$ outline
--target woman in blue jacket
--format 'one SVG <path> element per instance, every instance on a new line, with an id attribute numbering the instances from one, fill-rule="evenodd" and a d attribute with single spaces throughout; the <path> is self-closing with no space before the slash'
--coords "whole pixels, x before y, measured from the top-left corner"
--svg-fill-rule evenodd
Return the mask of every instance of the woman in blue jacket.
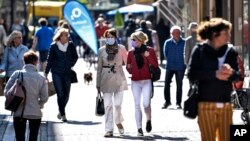
<path id="1" fill-rule="evenodd" d="M 9 78 L 12 74 L 13 72 L 17 70 L 21 70 L 24 65 L 24 58 L 23 60 L 24 53 L 28 51 L 29 50 L 28 47 L 22 44 L 22 33 L 19 31 L 13 31 L 9 36 L 7 42 L 7 46 L 4 50 L 4 54 L 3 59 L 1 63 L 0 69 L 0 73 L 4 72 L 5 70 L 6 74 L 6 82 L 7 82 Z"/>
<path id="2" fill-rule="evenodd" d="M 56 90 L 57 96 L 57 100 L 59 108 L 59 110 L 58 119 L 62 119 L 63 122 L 67 122 L 67 120 L 65 112 L 65 108 L 69 99 L 69 96 L 71 84 L 71 68 L 75 65 L 78 58 L 77 52 L 75 46 L 72 42 L 69 42 L 69 33 L 68 29 L 62 28 L 61 28 L 56 34 L 53 39 L 54 41 L 51 45 L 49 52 L 48 59 L 48 60 L 45 72 L 46 79 L 50 70 L 52 74 L 52 79 Z"/>

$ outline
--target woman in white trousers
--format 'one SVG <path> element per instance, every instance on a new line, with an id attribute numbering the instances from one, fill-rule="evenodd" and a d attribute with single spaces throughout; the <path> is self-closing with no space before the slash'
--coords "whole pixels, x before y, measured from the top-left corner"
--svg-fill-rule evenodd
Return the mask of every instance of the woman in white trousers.
<path id="1" fill-rule="evenodd" d="M 128 54 L 127 64 L 126 68 L 129 73 L 132 74 L 131 81 L 132 79 L 131 87 L 134 99 L 135 105 L 135 116 L 138 132 L 137 136 L 143 136 L 142 123 L 142 115 L 141 104 L 141 100 L 143 100 L 143 105 L 144 111 L 146 115 L 146 130 L 147 132 L 151 132 L 152 128 L 151 121 L 151 99 L 152 85 L 151 76 L 149 70 L 149 65 L 153 65 L 154 67 L 158 67 L 158 63 L 156 55 L 154 49 L 145 45 L 148 39 L 147 35 L 141 31 L 137 31 L 131 35 L 131 43 L 134 48 L 135 49 L 130 50 Z"/>
<path id="2" fill-rule="evenodd" d="M 106 37 L 106 45 L 105 45 L 99 49 L 98 61 L 97 74 L 97 79 L 96 83 L 97 91 L 103 93 L 105 110 L 105 129 L 106 133 L 105 133 L 104 137 L 112 137 L 114 129 L 113 125 L 115 121 L 116 126 L 117 125 L 119 133 L 122 134 L 124 133 L 124 128 L 122 124 L 123 118 L 121 111 L 121 107 L 123 99 L 123 91 L 128 89 L 126 78 L 122 67 L 123 63 L 127 64 L 126 63 L 127 59 L 127 52 L 124 46 L 117 43 L 117 31 L 114 29 L 108 29 L 104 34 L 105 39 Z M 113 106 L 115 110 L 113 114 Z"/>

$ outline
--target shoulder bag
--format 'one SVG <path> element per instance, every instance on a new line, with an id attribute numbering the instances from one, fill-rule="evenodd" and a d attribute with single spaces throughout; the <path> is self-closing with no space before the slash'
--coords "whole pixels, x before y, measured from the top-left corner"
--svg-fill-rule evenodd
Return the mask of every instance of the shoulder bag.
<path id="1" fill-rule="evenodd" d="M 5 109 L 10 111 L 15 112 L 22 103 L 25 102 L 26 94 L 26 90 L 24 86 L 23 85 L 23 73 L 21 72 L 19 72 L 17 79 L 15 81 L 14 85 L 7 91 L 5 105 Z M 21 79 L 18 77 L 21 76 Z M 23 112 L 24 110 L 24 109 L 23 107 Z M 24 107 L 26 106 L 22 106 Z"/>
<path id="2" fill-rule="evenodd" d="M 149 70 L 151 77 L 152 82 L 158 81 L 160 79 L 161 73 L 161 69 L 160 69 L 158 65 L 158 67 L 154 67 L 153 65 L 149 63 Z"/>
<path id="3" fill-rule="evenodd" d="M 149 69 L 151 76 L 151 80 L 154 82 L 159 80 L 161 75 L 161 69 L 158 67 L 154 67 L 153 65 L 149 64 Z"/>
<path id="4" fill-rule="evenodd" d="M 77 83 L 78 82 L 77 75 L 75 71 L 71 69 L 70 76 L 71 74 L 71 83 Z"/>
<path id="5" fill-rule="evenodd" d="M 154 95 L 154 87 L 153 82 L 158 81 L 160 79 L 161 73 L 161 69 L 160 69 L 158 65 L 158 67 L 154 67 L 153 65 L 149 63 L 149 65 L 148 66 L 151 78 L 151 84 L 152 88 L 151 97 L 152 99 Z"/>

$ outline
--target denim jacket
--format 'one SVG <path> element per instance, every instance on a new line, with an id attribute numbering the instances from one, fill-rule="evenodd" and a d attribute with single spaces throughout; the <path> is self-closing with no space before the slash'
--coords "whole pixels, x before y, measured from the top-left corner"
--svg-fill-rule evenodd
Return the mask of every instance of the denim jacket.
<path id="1" fill-rule="evenodd" d="M 4 54 L 3 59 L 1 63 L 0 68 L 1 69 L 6 71 L 6 77 L 10 77 L 14 71 L 19 70 L 21 70 L 24 65 L 24 58 L 23 60 L 24 53 L 28 51 L 29 50 L 27 46 L 21 44 L 21 45 L 15 48 L 16 47 L 6 47 L 4 51 Z"/>

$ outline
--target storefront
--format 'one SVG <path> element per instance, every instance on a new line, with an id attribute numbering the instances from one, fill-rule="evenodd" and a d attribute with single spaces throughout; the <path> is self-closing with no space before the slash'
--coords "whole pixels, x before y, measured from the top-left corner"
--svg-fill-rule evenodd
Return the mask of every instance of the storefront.
<path id="1" fill-rule="evenodd" d="M 243 3 L 242 13 L 243 17 L 243 28 L 242 32 L 243 40 L 242 44 L 243 48 L 243 52 L 242 54 L 244 58 L 244 65 L 246 70 L 250 70 L 250 47 L 249 36 L 250 30 L 249 26 L 250 20 L 249 16 L 250 10 L 250 2 L 248 0 L 244 0 Z"/>
<path id="2" fill-rule="evenodd" d="M 231 41 L 235 46 L 241 57 L 243 58 L 245 70 L 250 70 L 250 47 L 249 36 L 250 30 L 249 26 L 250 20 L 249 16 L 250 10 L 250 4 L 249 0 L 200 0 L 197 4 L 197 9 L 200 9 L 199 14 L 200 15 L 198 21 L 201 21 L 204 17 L 208 16 L 209 17 L 220 17 L 224 18 L 228 20 L 232 23 L 233 26 L 231 34 Z M 196 0 L 189 0 L 192 1 L 198 1 Z"/>

